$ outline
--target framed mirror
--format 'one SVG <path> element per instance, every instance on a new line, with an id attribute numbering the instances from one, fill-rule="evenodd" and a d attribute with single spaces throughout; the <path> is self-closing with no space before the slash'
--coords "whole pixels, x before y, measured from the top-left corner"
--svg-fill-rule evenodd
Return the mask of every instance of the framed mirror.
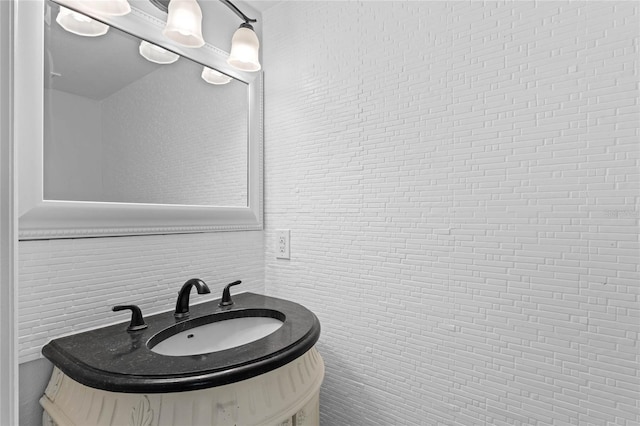
<path id="1" fill-rule="evenodd" d="M 81 37 L 63 30 L 56 20 L 61 5 L 48 0 L 44 2 L 21 2 L 18 9 L 18 28 L 16 60 L 16 136 L 18 141 L 19 203 L 19 233 L 21 239 L 41 239 L 262 229 L 262 74 L 237 71 L 226 64 L 226 53 L 208 44 L 198 50 L 169 45 L 161 35 L 163 21 L 135 8 L 127 16 L 99 19 L 110 27 L 101 37 Z M 167 49 L 175 61 L 159 64 L 144 57 L 143 46 L 148 43 Z M 213 84 L 202 75 L 205 69 L 219 71 L 227 84 Z"/>

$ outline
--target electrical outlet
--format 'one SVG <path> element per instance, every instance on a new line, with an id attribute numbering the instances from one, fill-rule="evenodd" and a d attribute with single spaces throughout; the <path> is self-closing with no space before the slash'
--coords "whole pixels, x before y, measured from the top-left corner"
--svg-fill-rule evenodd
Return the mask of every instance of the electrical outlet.
<path id="1" fill-rule="evenodd" d="M 290 230 L 276 230 L 276 258 L 283 259 L 290 259 Z"/>

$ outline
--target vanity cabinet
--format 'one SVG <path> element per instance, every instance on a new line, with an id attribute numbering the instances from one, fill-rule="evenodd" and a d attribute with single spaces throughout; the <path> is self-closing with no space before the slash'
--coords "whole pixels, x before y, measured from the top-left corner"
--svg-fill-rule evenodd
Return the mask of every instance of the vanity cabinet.
<path id="1" fill-rule="evenodd" d="M 324 362 L 314 346 L 297 359 L 279 368 L 246 380 L 210 388 L 183 392 L 157 393 L 128 393 L 107 391 L 86 386 L 74 380 L 55 367 L 50 381 L 40 402 L 44 409 L 42 426 L 157 426 L 172 425 L 179 426 L 200 425 L 223 426 L 319 426 L 319 391 L 324 375 Z"/>
<path id="2" fill-rule="evenodd" d="M 222 307 L 219 299 L 191 306 L 189 319 L 176 318 L 173 310 L 146 317 L 146 327 L 138 329 L 125 322 L 54 339 L 44 346 L 42 352 L 54 365 L 52 376 L 40 402 L 44 410 L 43 426 L 184 426 L 197 425 L 220 426 L 298 426 L 319 424 L 318 395 L 324 376 L 324 363 L 316 347 L 320 332 L 320 324 L 316 316 L 302 305 L 282 299 L 247 292 L 234 295 L 232 305 Z M 265 336 L 244 344 L 210 352 L 196 351 L 189 355 L 165 354 L 153 351 L 157 340 L 166 341 L 186 330 L 193 331 L 186 339 L 199 337 L 198 330 L 204 324 L 223 324 L 228 335 L 221 337 L 228 340 L 236 333 L 228 320 L 242 318 L 261 318 L 266 317 L 283 320 L 279 328 Z M 187 342 L 181 340 L 176 344 L 185 346 Z"/>

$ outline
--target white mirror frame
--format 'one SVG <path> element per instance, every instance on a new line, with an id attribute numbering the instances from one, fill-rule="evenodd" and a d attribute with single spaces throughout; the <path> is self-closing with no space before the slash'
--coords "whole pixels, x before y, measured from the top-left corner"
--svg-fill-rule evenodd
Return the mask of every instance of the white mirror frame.
<path id="1" fill-rule="evenodd" d="M 45 11 L 45 0 L 18 0 L 15 10 L 16 34 L 15 45 L 14 129 L 17 145 L 19 238 L 23 240 L 201 232 L 251 230 L 261 230 L 263 226 L 263 91 L 262 73 L 249 73 L 231 69 L 226 63 L 227 53 L 208 44 L 199 49 L 180 48 L 166 42 L 161 33 L 164 22 L 135 8 L 127 16 L 101 19 L 103 22 L 200 63 L 220 70 L 248 84 L 249 109 L 248 138 L 248 207 L 234 207 L 177 205 L 43 200 L 43 175 L 44 41 L 43 18 Z"/>

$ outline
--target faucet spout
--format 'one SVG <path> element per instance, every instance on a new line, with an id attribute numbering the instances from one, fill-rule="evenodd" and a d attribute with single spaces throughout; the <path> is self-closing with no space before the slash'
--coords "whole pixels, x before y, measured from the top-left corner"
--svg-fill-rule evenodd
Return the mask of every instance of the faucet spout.
<path id="1" fill-rule="evenodd" d="M 205 282 L 197 278 L 192 278 L 185 282 L 179 292 L 174 315 L 175 318 L 185 318 L 189 316 L 189 299 L 191 288 L 194 287 L 196 288 L 198 294 L 206 294 L 210 293 L 210 289 Z"/>

